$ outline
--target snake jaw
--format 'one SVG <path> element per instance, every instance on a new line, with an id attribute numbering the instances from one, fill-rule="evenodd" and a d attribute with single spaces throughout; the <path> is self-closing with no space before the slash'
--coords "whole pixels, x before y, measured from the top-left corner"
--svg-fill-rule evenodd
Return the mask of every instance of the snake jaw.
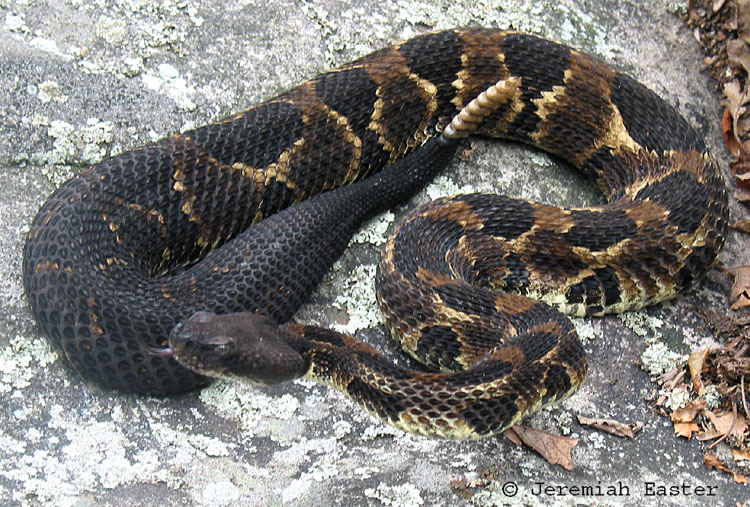
<path id="1" fill-rule="evenodd" d="M 170 333 L 169 342 L 175 357 L 183 366 L 203 375 L 220 378 L 237 379 L 254 384 L 268 385 L 280 383 L 300 377 L 307 372 L 308 367 L 301 355 L 290 346 L 288 332 L 266 317 L 254 313 L 244 312 L 219 315 L 208 312 L 198 312 L 189 318 L 177 324 Z"/>

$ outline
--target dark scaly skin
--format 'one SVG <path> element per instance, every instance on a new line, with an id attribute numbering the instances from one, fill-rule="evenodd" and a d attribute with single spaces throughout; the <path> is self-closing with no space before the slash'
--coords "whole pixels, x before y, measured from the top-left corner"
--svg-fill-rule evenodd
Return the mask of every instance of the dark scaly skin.
<path id="1" fill-rule="evenodd" d="M 101 243 L 87 241 L 90 237 L 82 234 L 92 225 L 85 218 L 73 217 L 80 220 L 80 247 L 87 246 L 93 250 L 87 257 L 66 248 L 60 255 L 72 254 L 68 265 L 61 259 L 37 269 L 28 290 L 39 321 L 47 329 L 54 344 L 77 370 L 104 385 L 122 390 L 154 394 L 167 394 L 184 391 L 205 384 L 206 380 L 181 366 L 172 358 L 155 355 L 152 350 L 166 346 L 169 332 L 175 324 L 201 310 L 223 313 L 239 311 L 258 312 L 284 323 L 306 299 L 346 246 L 351 236 L 367 218 L 404 200 L 450 159 L 458 143 L 436 139 L 420 150 L 402 159 L 387 170 L 358 184 L 339 188 L 277 213 L 264 221 L 262 227 L 251 227 L 197 263 L 176 274 L 152 278 L 125 256 L 106 258 L 128 259 L 128 263 L 95 261 Z M 77 314 L 79 320 L 87 320 L 94 331 L 87 333 L 84 327 L 72 340 L 63 321 L 72 314 L 59 315 L 50 308 L 50 299 L 53 308 L 73 304 L 98 316 L 87 319 L 88 313 Z M 60 285 L 64 282 L 78 291 L 74 294 L 68 292 L 55 299 L 56 294 L 41 289 L 54 282 Z M 88 178 L 98 178 L 97 172 L 90 172 L 71 182 L 88 185 Z M 61 188 L 48 202 L 58 202 L 66 196 L 69 185 Z M 82 213 L 96 223 L 97 213 L 87 208 Z M 27 252 L 40 248 L 38 243 L 28 242 Z M 74 200 L 75 207 L 97 204 Z M 92 267 L 86 272 L 79 267 L 87 261 Z M 114 336 L 105 333 L 112 325 L 117 328 Z M 140 280 L 137 284 L 124 283 L 130 278 Z M 33 254 L 28 252 L 26 260 L 30 262 Z M 57 218 L 65 213 L 57 210 Z M 101 304 L 102 317 L 97 313 Z M 101 335 L 95 330 L 101 325 Z M 144 323 L 148 326 L 139 334 Z"/>
<path id="2" fill-rule="evenodd" d="M 458 372 L 444 394 L 463 382 L 477 397 L 460 403 L 457 430 L 441 431 L 440 416 L 431 416 L 414 390 L 427 378 L 391 369 L 363 347 L 332 333 L 291 326 L 292 340 L 309 358 L 307 375 L 337 386 L 378 416 L 407 430 L 464 438 L 493 434 L 536 408 L 571 393 L 583 378 L 579 344 L 569 346 L 572 329 L 542 304 L 495 293 L 495 289 L 513 289 L 527 295 L 545 297 L 567 312 L 600 314 L 656 303 L 691 285 L 709 269 L 723 243 L 727 226 L 727 198 L 718 168 L 694 130 L 667 104 L 630 78 L 570 48 L 528 35 L 474 28 L 428 34 L 369 55 L 232 118 L 111 158 L 67 183 L 47 200 L 33 223 L 24 253 L 24 283 L 34 314 L 58 350 L 83 374 L 118 389 L 163 394 L 200 386 L 204 379 L 177 365 L 171 357 L 154 356 L 175 324 L 203 309 L 216 313 L 257 311 L 281 323 L 291 317 L 333 259 L 327 253 L 343 249 L 350 226 L 333 243 L 291 256 L 262 255 L 237 235 L 250 224 L 330 188 L 360 180 L 411 153 L 437 134 L 457 111 L 493 83 L 511 76 L 520 78 L 519 94 L 484 121 L 479 133 L 530 143 L 561 156 L 597 179 L 611 203 L 591 210 L 565 210 L 504 197 L 459 196 L 416 210 L 390 241 L 378 271 L 378 296 L 389 326 L 408 352 L 433 367 L 453 371 L 480 365 L 481 377 Z M 503 337 L 484 335 L 485 319 L 495 319 L 494 332 L 542 335 L 541 341 L 495 349 Z M 285 214 L 272 222 L 296 235 L 300 226 Z M 475 383 L 493 374 L 503 386 Z M 469 281 L 484 287 L 472 297 L 466 287 Z M 325 221 L 349 214 L 345 205 Z M 326 237 L 332 230 L 323 227 L 311 236 Z M 505 370 L 514 370 L 516 377 L 500 380 Z M 325 369 L 314 362 L 329 353 Z M 368 188 L 357 199 L 373 201 Z M 310 200 L 316 218 L 321 207 Z"/>

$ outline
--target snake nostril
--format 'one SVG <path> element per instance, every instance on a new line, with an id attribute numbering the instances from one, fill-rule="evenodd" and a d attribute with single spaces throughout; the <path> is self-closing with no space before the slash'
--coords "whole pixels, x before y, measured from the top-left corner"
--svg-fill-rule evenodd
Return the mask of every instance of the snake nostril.
<path id="1" fill-rule="evenodd" d="M 191 316 L 188 320 L 195 323 L 201 324 L 205 324 L 210 322 L 215 316 L 215 314 L 207 311 L 198 311 Z"/>

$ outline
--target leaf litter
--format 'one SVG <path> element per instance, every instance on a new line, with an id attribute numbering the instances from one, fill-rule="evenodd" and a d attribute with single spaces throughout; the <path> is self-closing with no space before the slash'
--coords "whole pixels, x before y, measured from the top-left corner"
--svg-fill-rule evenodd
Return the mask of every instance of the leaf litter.
<path id="1" fill-rule="evenodd" d="M 709 444 L 704 460 L 706 467 L 731 474 L 736 482 L 745 484 L 750 473 L 750 412 L 748 408 L 750 375 L 750 265 L 737 265 L 725 269 L 735 280 L 729 292 L 730 311 L 715 313 L 699 308 L 698 313 L 722 346 L 695 351 L 685 365 L 657 378 L 662 390 L 655 403 L 658 410 L 670 416 L 677 435 L 689 439 L 694 437 Z M 724 110 L 718 121 L 728 150 L 734 159 L 728 166 L 735 179 L 728 185 L 734 188 L 732 197 L 740 203 L 742 217 L 731 226 L 738 234 L 750 234 L 750 105 L 750 0 L 688 0 L 686 22 L 705 51 L 704 67 L 717 82 L 717 89 L 722 92 Z M 690 402 L 672 411 L 666 405 L 666 398 L 677 391 L 690 396 Z M 723 442 L 732 449 L 731 464 L 721 460 L 712 450 Z"/>

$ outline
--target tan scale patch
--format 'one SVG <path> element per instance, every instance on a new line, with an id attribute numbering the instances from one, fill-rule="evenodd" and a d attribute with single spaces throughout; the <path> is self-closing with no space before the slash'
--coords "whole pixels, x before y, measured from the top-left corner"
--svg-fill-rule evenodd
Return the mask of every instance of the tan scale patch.
<path id="1" fill-rule="evenodd" d="M 567 92 L 571 89 L 588 90 L 592 96 L 609 97 L 611 93 L 611 83 L 615 75 L 615 71 L 592 57 L 574 50 L 572 50 L 569 68 L 565 70 L 563 85 L 554 86 L 552 90 L 542 92 L 542 97 L 532 101 L 537 108 L 536 114 L 541 118 L 538 130 L 531 135 L 532 139 L 541 143 L 548 135 L 550 128 L 545 121 L 549 115 L 570 109 L 572 115 L 577 117 L 582 114 L 594 114 L 601 115 L 602 111 L 591 111 L 590 104 L 581 102 L 586 98 Z M 632 138 L 625 127 L 622 116 L 617 106 L 609 101 L 610 112 L 600 136 L 593 144 L 574 156 L 573 162 L 581 164 L 595 152 L 605 146 L 612 148 L 616 154 L 625 149 L 637 154 L 642 148 Z"/>
<path id="2" fill-rule="evenodd" d="M 543 122 L 551 114 L 556 112 L 564 107 L 563 97 L 565 96 L 566 90 L 565 85 L 554 85 L 552 90 L 542 91 L 540 97 L 531 101 L 536 107 L 536 114 Z M 547 136 L 545 129 L 540 127 L 539 130 L 531 134 L 531 139 L 538 140 Z M 565 79 L 567 79 L 571 72 L 568 68 L 565 72 Z"/>
<path id="3" fill-rule="evenodd" d="M 58 263 L 48 260 L 43 263 L 37 263 L 35 267 L 35 273 L 39 273 L 43 271 L 50 271 L 48 270 L 56 271 L 60 268 Z"/>
<path id="4" fill-rule="evenodd" d="M 592 90 L 592 94 L 602 97 L 611 97 L 611 85 L 617 73 L 610 67 L 586 54 L 573 50 L 571 54 L 570 68 L 566 73 L 566 85 L 573 81 L 579 81 L 578 86 L 584 86 Z M 610 115 L 599 139 L 585 153 L 581 153 L 575 160 L 579 163 L 583 162 L 595 152 L 605 146 L 612 148 L 616 154 L 625 148 L 636 154 L 642 150 L 641 146 L 632 138 L 625 127 L 622 116 L 617 106 L 610 101 Z M 567 72 L 571 72 L 570 77 Z"/>
<path id="5" fill-rule="evenodd" d="M 535 225 L 542 229 L 546 230 L 553 231 L 557 234 L 565 234 L 575 225 L 575 221 L 571 214 L 570 210 L 554 206 L 532 202 L 531 205 Z"/>
<path id="6" fill-rule="evenodd" d="M 373 105 L 373 111 L 367 129 L 379 134 L 378 143 L 390 153 L 390 162 L 396 161 L 407 149 L 419 146 L 428 138 L 427 129 L 430 120 L 438 107 L 437 94 L 437 87 L 429 81 L 410 71 L 407 60 L 399 51 L 401 44 L 392 47 L 388 53 L 383 53 L 379 63 L 364 65 L 368 75 L 378 86 L 376 93 L 377 98 Z M 422 101 L 426 109 L 425 113 L 415 132 L 403 144 L 400 140 L 398 146 L 394 140 L 399 138 L 397 133 L 394 139 L 384 121 L 386 115 L 385 107 L 393 97 L 387 97 L 387 91 L 392 83 L 403 81 L 403 77 L 413 83 L 416 94 Z"/>
<path id="7" fill-rule="evenodd" d="M 516 365 L 523 364 L 527 360 L 522 350 L 519 346 L 509 345 L 500 348 L 499 350 L 492 355 L 492 359 Z"/>
<path id="8" fill-rule="evenodd" d="M 106 264 L 109 266 L 115 265 L 126 266 L 129 264 L 127 260 L 117 257 L 108 257 L 106 260 Z"/>
<path id="9" fill-rule="evenodd" d="M 458 32 L 462 39 L 464 46 L 464 51 L 461 56 L 462 68 L 457 74 L 457 78 L 450 84 L 456 89 L 456 93 L 451 102 L 459 110 L 465 106 L 487 87 L 488 85 L 509 77 L 510 73 L 505 65 L 505 55 L 502 50 L 503 41 L 506 34 L 502 32 L 486 33 L 482 40 L 478 40 L 477 33 L 471 30 Z M 486 61 L 496 61 L 501 72 L 489 80 L 478 78 L 475 72 L 475 68 L 486 68 Z"/>
<path id="10" fill-rule="evenodd" d="M 495 298 L 495 309 L 502 314 L 516 314 L 531 310 L 533 308 L 538 305 L 537 301 L 511 293 L 499 292 Z"/>
<path id="11" fill-rule="evenodd" d="M 177 300 L 173 294 L 170 293 L 166 285 L 162 285 L 161 290 L 162 297 L 167 300 L 171 301 L 176 302 Z"/>
<path id="12" fill-rule="evenodd" d="M 706 177 L 712 173 L 709 169 L 715 161 L 709 153 L 703 153 L 692 150 L 686 152 L 670 150 L 668 154 L 672 162 L 671 167 L 668 173 L 674 172 L 678 170 L 690 172 L 694 175 L 699 183 L 706 183 Z"/>
<path id="13" fill-rule="evenodd" d="M 711 165 L 714 160 L 710 154 L 695 151 L 683 152 L 671 150 L 659 154 L 654 152 L 645 152 L 646 159 L 644 163 L 649 162 L 653 167 L 649 175 L 637 180 L 625 190 L 628 195 L 634 196 L 646 187 L 654 183 L 662 181 L 666 177 L 676 172 L 682 171 L 686 171 L 694 175 L 699 183 L 704 184 L 709 173 Z M 644 154 L 644 150 L 641 150 L 640 154 Z"/>
<path id="14" fill-rule="evenodd" d="M 190 221 L 196 223 L 200 223 L 200 217 L 194 212 L 193 205 L 195 198 L 193 191 L 184 184 L 184 174 L 180 168 L 176 168 L 173 174 L 173 189 L 182 194 L 182 204 L 180 208 L 182 213 L 188 216 Z"/>
<path id="15" fill-rule="evenodd" d="M 294 189 L 296 186 L 294 182 L 289 180 L 289 169 L 295 159 L 301 151 L 305 144 L 305 138 L 300 138 L 293 143 L 292 147 L 283 151 L 279 156 L 276 162 L 270 164 L 260 171 L 263 176 L 262 186 L 267 186 L 270 182 L 274 180 L 285 185 L 288 189 Z M 255 173 L 253 177 L 255 180 Z"/>
<path id="16" fill-rule="evenodd" d="M 290 92 L 290 103 L 299 109 L 302 113 L 302 121 L 307 125 L 311 124 L 312 119 L 324 116 L 334 125 L 339 138 L 344 143 L 352 147 L 352 155 L 347 164 L 345 175 L 334 183 L 338 186 L 350 183 L 356 179 L 360 165 L 362 152 L 362 141 L 352 128 L 347 117 L 329 106 L 316 94 L 314 82 L 309 81 Z M 276 165 L 272 164 L 266 169 L 266 184 L 269 180 L 269 177 L 286 184 L 288 188 L 293 189 L 297 186 L 290 178 L 288 172 L 296 157 L 301 154 L 306 142 L 304 137 L 294 142 L 293 147 L 282 152 Z M 302 198 L 308 196 L 298 196 Z"/>
<path id="17" fill-rule="evenodd" d="M 382 252 L 382 259 L 381 264 L 382 268 L 386 268 L 388 273 L 395 271 L 394 257 L 395 241 L 398 231 L 389 237 L 384 248 Z M 400 230 L 400 224 L 399 227 Z"/>
<path id="18" fill-rule="evenodd" d="M 443 322 L 470 322 L 479 319 L 479 317 L 475 315 L 462 312 L 447 306 L 439 295 L 433 293 L 432 297 L 433 301 L 433 305 L 438 316 L 436 320 Z"/>
<path id="19" fill-rule="evenodd" d="M 438 204 L 430 206 L 422 213 L 413 217 L 414 218 L 420 217 L 431 218 L 437 220 L 448 220 L 455 221 L 468 231 L 477 231 L 484 228 L 484 224 L 480 215 L 477 214 L 473 207 L 464 201 L 448 199 Z"/>
<path id="20" fill-rule="evenodd" d="M 185 164 L 181 158 L 176 158 L 174 162 L 174 171 L 172 175 L 174 180 L 173 189 L 178 192 L 183 194 L 181 209 L 182 213 L 188 216 L 190 221 L 200 224 L 200 217 L 194 211 L 195 196 L 191 188 L 184 182 L 185 176 L 183 168 Z M 195 144 L 194 140 L 187 136 L 177 135 L 172 138 L 176 141 L 182 140 L 186 146 Z M 218 165 L 218 161 L 210 156 L 209 162 Z"/>
<path id="21" fill-rule="evenodd" d="M 650 223 L 661 223 L 665 221 L 670 213 L 668 209 L 654 201 L 648 200 L 633 202 L 634 206 L 625 210 L 626 215 L 635 222 L 636 226 L 640 228 L 644 225 Z"/>
<path id="22" fill-rule="evenodd" d="M 602 147 L 605 146 L 613 148 L 616 155 L 626 150 L 636 154 L 643 149 L 629 134 L 624 124 L 624 121 L 620 112 L 616 105 L 612 104 L 612 113 L 609 119 L 607 126 L 603 131 L 601 137 L 582 159 L 585 160 L 589 156 Z"/>
<path id="23" fill-rule="evenodd" d="M 436 287 L 455 283 L 456 281 L 454 278 L 448 275 L 437 273 L 427 270 L 420 266 L 417 270 L 416 278 L 425 283 L 431 286 Z"/>

